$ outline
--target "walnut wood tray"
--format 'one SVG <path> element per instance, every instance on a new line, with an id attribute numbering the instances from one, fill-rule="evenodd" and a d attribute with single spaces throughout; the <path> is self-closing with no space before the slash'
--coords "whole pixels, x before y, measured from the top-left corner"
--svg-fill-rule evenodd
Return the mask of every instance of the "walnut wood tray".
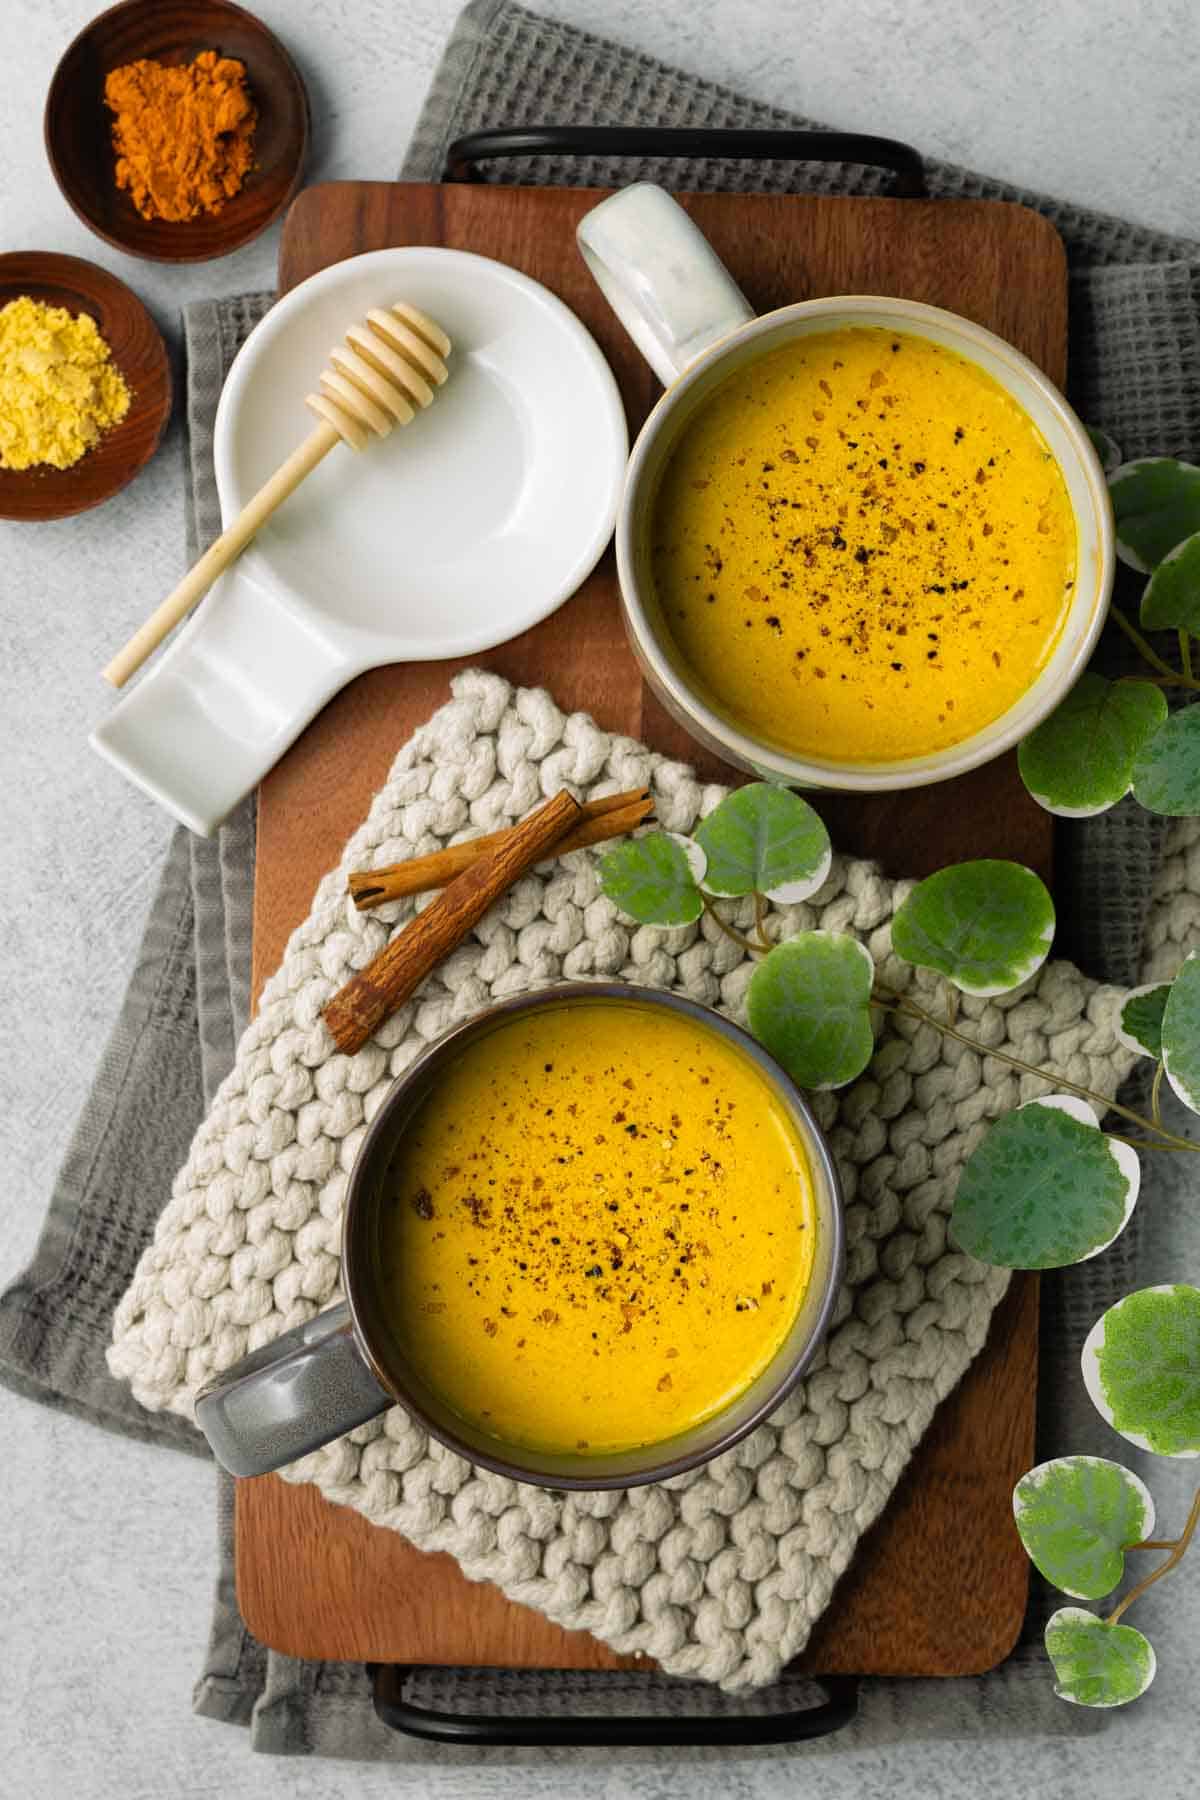
<path id="1" fill-rule="evenodd" d="M 882 1518 L 866 1538 L 803 1658 L 804 1668 L 826 1674 L 960 1675 L 989 1669 L 1014 1645 L 1026 1602 L 1028 1565 L 1011 1525 L 1010 1487 L 1033 1458 L 1037 1322 L 1036 1278 L 1018 1277 L 997 1313 L 986 1348 L 936 1417 Z M 269 1477 L 238 1484 L 237 1589 L 242 1614 L 259 1639 L 291 1655 L 393 1663 L 596 1669 L 636 1666 L 585 1634 L 567 1632 L 462 1575 L 449 1557 L 426 1554 L 307 1488 Z M 757 308 L 830 292 L 875 292 L 916 298 L 950 307 L 1007 337 L 1060 383 L 1065 378 L 1067 291 L 1063 246 L 1047 221 L 1020 207 L 979 202 L 713 195 L 684 200 Z M 281 290 L 347 255 L 400 243 L 438 243 L 493 255 L 543 281 L 587 322 L 613 366 L 635 431 L 655 397 L 655 383 L 590 282 L 572 242 L 576 220 L 600 196 L 596 191 L 350 182 L 305 191 L 289 212 L 280 255 Z M 267 779 L 260 794 L 254 952 L 255 994 L 280 960 L 288 934 L 306 915 L 317 880 L 336 859 L 406 736 L 445 700 L 453 663 L 389 667 L 360 678 L 324 711 Z M 952 783 L 892 798 L 823 801 L 838 847 L 877 858 L 893 873 L 920 874 L 966 856 L 1010 855 L 1050 876 L 1051 822 L 1026 797 L 1008 760 Z M 473 660 L 524 684 L 549 685 L 562 708 L 587 708 L 600 723 L 721 774 L 644 691 L 620 629 L 611 556 L 607 557 L 575 598 L 530 634 Z"/>

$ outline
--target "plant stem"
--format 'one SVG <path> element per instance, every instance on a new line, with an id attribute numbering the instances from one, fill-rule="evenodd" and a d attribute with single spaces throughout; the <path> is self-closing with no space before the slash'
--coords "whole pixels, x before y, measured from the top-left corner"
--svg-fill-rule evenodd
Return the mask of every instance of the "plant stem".
<path id="1" fill-rule="evenodd" d="M 1188 1150 L 1194 1153 L 1200 1149 L 1199 1145 L 1154 1141 L 1143 1138 L 1134 1138 L 1110 1131 L 1104 1134 L 1113 1141 L 1128 1145 L 1138 1151 L 1145 1150 L 1168 1153 L 1183 1153 Z"/>
<path id="2" fill-rule="evenodd" d="M 1186 1551 L 1200 1521 L 1200 1487 L 1196 1492 L 1188 1518 L 1181 1536 L 1175 1541 L 1167 1559 L 1132 1589 L 1117 1606 L 1105 1622 L 1110 1625 L 1115 1624 L 1134 1601 L 1177 1565 Z"/>
<path id="3" fill-rule="evenodd" d="M 1148 641 L 1133 625 L 1119 607 L 1113 604 L 1110 608 L 1110 616 L 1151 666 L 1170 679 L 1172 684 L 1192 689 L 1200 689 L 1200 683 L 1191 676 L 1190 671 L 1183 673 L 1177 671 L 1155 651 Z"/>
<path id="4" fill-rule="evenodd" d="M 1179 628 L 1178 636 L 1183 674 L 1190 681 L 1193 677 L 1192 656 L 1189 632 L 1184 628 Z"/>
<path id="5" fill-rule="evenodd" d="M 1161 1087 L 1165 1072 L 1165 1063 L 1161 1058 L 1157 1065 L 1152 1085 L 1151 1096 L 1151 1116 L 1157 1127 L 1162 1127 L 1160 1101 Z"/>
<path id="6" fill-rule="evenodd" d="M 761 954 L 762 946 L 755 943 L 738 931 L 725 920 L 716 909 L 710 896 L 701 891 L 701 899 L 704 910 L 724 935 L 746 952 L 756 956 Z"/>
<path id="7" fill-rule="evenodd" d="M 1200 683 L 1190 682 L 1177 673 L 1169 677 L 1154 674 L 1144 671 L 1140 671 L 1135 674 L 1115 677 L 1117 685 L 1132 683 L 1148 684 L 1163 689 L 1181 688 L 1190 690 L 1200 687 Z"/>
<path id="8" fill-rule="evenodd" d="M 982 1045 L 905 997 L 885 988 L 876 991 L 888 997 L 880 1000 L 874 992 L 870 1002 L 882 1009 L 906 1013 L 925 1022 L 984 1057 L 992 1057 L 1014 1068 L 1037 1077 L 1062 1090 L 1095 1103 L 1102 1111 L 1111 1110 L 1163 1140 L 1161 1144 L 1146 1144 L 1146 1148 L 1169 1147 L 1196 1153 L 1200 1146 L 1175 1134 L 1105 1095 L 1049 1074 L 1024 1060 L 997 1049 Z"/>
<path id="9" fill-rule="evenodd" d="M 1176 1546 L 1177 1540 L 1142 1540 L 1131 1545 L 1125 1546 L 1126 1551 L 1161 1550 L 1173 1550 Z"/>
<path id="10" fill-rule="evenodd" d="M 773 948 L 771 941 L 766 935 L 764 925 L 767 909 L 767 902 L 765 896 L 756 890 L 754 894 L 755 918 L 755 929 L 757 941 L 763 951 L 768 952 Z"/>

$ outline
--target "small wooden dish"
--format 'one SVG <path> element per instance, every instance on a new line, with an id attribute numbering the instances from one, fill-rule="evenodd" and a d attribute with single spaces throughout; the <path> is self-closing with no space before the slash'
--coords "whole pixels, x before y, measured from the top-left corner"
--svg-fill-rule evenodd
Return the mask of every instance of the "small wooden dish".
<path id="1" fill-rule="evenodd" d="M 72 467 L 62 470 L 42 465 L 21 472 L 0 468 L 0 518 L 11 520 L 51 520 L 82 512 L 103 502 L 129 483 L 153 456 L 171 413 L 172 393 L 167 350 L 153 319 L 136 295 L 112 274 L 82 259 L 48 252 L 27 251 L 0 255 L 0 308 L 25 294 L 37 301 L 91 315 L 108 344 L 113 359 L 131 391 L 131 404 L 124 420 L 101 436 L 99 442 Z"/>
<path id="2" fill-rule="evenodd" d="M 307 151 L 310 121 L 307 90 L 285 48 L 257 18 L 227 0 L 175 4 L 175 0 L 125 0 L 97 17 L 74 39 L 57 66 L 47 97 L 44 122 L 46 150 L 59 187 L 75 213 L 99 238 L 137 257 L 164 262 L 199 262 L 227 255 L 257 237 L 283 211 L 299 187 Z M 127 192 L 117 190 L 111 134 L 112 117 L 103 101 L 105 79 L 111 70 L 147 57 L 167 64 L 188 63 L 206 49 L 243 61 L 258 115 L 254 141 L 255 163 L 240 192 L 218 213 L 183 222 L 142 219 Z"/>

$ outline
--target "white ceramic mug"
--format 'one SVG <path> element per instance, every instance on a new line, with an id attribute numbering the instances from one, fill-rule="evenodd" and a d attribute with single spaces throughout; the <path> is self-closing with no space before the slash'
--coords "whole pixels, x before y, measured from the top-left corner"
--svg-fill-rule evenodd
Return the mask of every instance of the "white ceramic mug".
<path id="1" fill-rule="evenodd" d="M 1028 358 L 989 331 L 949 311 L 916 302 L 871 296 L 834 296 L 799 302 L 758 317 L 685 211 L 661 187 L 639 183 L 615 194 L 585 215 L 578 228 L 579 248 L 609 303 L 667 390 L 649 416 L 632 450 L 616 531 L 618 570 L 627 631 L 647 681 L 684 728 L 724 759 L 764 777 L 796 786 L 863 791 L 897 790 L 947 779 L 993 758 L 1024 738 L 1061 700 L 1084 670 L 1106 615 L 1114 571 L 1112 512 L 1102 468 L 1085 429 L 1057 389 Z M 1020 700 L 989 725 L 950 748 L 890 762 L 855 763 L 800 757 L 749 735 L 696 690 L 661 622 L 650 573 L 649 522 L 654 496 L 669 457 L 696 413 L 729 375 L 799 337 L 847 326 L 867 326 L 919 335 L 978 364 L 1008 391 L 1032 420 L 1057 460 L 1066 485 L 1077 528 L 1077 575 L 1070 608 L 1052 655 Z"/>

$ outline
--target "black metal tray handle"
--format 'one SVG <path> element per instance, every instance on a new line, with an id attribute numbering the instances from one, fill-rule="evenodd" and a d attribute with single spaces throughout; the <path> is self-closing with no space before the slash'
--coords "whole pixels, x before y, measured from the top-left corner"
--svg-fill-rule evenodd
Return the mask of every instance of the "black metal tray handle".
<path id="1" fill-rule="evenodd" d="M 421 1739 L 479 1747 L 586 1747 L 741 1746 L 791 1743 L 828 1735 L 851 1723 L 857 1715 L 859 1678 L 847 1676 L 810 1678 L 826 1697 L 822 1704 L 761 1713 L 633 1714 L 512 1714 L 441 1711 L 417 1705 L 405 1697 L 406 1684 L 415 1671 L 406 1665 L 372 1664 L 374 1709 L 383 1724 Z"/>
<path id="2" fill-rule="evenodd" d="M 883 167 L 893 173 L 893 198 L 926 197 L 924 165 L 919 152 L 901 141 L 873 135 L 811 130 L 680 127 L 561 126 L 484 129 L 461 137 L 450 145 L 446 159 L 446 180 L 454 182 L 483 181 L 477 164 L 495 158 L 540 155 L 574 155 L 596 157 L 726 158 L 731 159 L 852 163 Z"/>

